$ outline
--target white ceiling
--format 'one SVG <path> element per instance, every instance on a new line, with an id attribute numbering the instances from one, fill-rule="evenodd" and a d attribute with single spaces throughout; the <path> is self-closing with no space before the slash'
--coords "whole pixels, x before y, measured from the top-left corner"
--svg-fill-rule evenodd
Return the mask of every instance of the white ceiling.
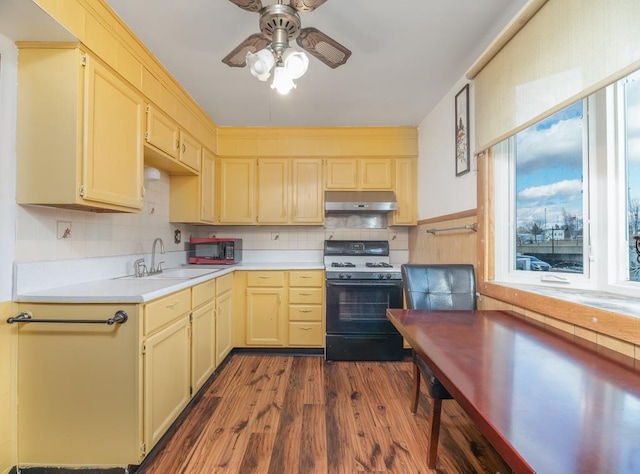
<path id="1" fill-rule="evenodd" d="M 226 0 L 105 0 L 219 126 L 388 126 L 417 125 L 452 87 L 496 35 L 521 8 L 527 0 L 329 0 L 313 12 L 301 14 L 302 26 L 316 27 L 351 50 L 352 55 L 345 65 L 331 69 L 312 56 L 308 72 L 297 81 L 298 87 L 284 97 L 270 88 L 270 82 L 261 82 L 252 76 L 247 68 L 229 68 L 220 60 L 248 36 L 259 31 L 259 15 L 242 9 Z M 277 3 L 275 0 L 263 0 L 263 4 Z"/>

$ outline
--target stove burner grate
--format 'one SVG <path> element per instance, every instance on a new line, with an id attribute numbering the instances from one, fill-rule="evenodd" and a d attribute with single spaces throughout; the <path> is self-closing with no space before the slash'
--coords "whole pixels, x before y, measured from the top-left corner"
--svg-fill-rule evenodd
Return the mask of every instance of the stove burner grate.
<path id="1" fill-rule="evenodd" d="M 356 265 L 350 262 L 334 262 L 330 265 L 333 267 L 355 267 Z"/>
<path id="2" fill-rule="evenodd" d="M 390 264 L 385 262 L 366 262 L 366 267 L 381 268 L 391 268 L 394 266 Z"/>

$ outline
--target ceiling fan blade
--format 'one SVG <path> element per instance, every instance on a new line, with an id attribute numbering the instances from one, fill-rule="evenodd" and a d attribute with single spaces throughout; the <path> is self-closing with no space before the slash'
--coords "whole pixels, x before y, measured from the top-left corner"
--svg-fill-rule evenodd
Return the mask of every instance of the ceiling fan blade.
<path id="1" fill-rule="evenodd" d="M 314 10 L 326 2 L 328 0 L 290 0 L 290 6 L 297 10 L 299 12 L 303 13 L 310 12 Z"/>
<path id="2" fill-rule="evenodd" d="M 345 63 L 351 54 L 351 51 L 336 41 L 326 35 L 315 28 L 310 27 L 301 29 L 300 34 L 297 39 L 298 45 L 305 50 L 330 67 L 335 68 Z"/>
<path id="3" fill-rule="evenodd" d="M 260 34 L 253 34 L 247 38 L 222 59 L 222 62 L 231 67 L 244 67 L 246 64 L 246 56 L 248 52 L 254 53 L 267 47 L 271 42 Z"/>
<path id="4" fill-rule="evenodd" d="M 257 12 L 263 8 L 261 0 L 229 0 L 234 4 L 245 10 L 253 12 Z"/>

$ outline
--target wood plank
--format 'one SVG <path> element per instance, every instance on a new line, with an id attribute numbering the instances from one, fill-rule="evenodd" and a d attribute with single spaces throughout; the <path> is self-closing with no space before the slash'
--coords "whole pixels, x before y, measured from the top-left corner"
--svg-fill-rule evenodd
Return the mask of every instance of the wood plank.
<path id="1" fill-rule="evenodd" d="M 150 456 L 137 472 L 146 474 L 185 473 L 284 473 L 351 474 L 359 472 L 398 473 L 423 473 L 436 472 L 440 474 L 509 472 L 507 467 L 455 401 L 449 400 L 443 403 L 440 443 L 435 471 L 428 469 L 426 463 L 427 428 L 426 415 L 430 407 L 423 384 L 417 415 L 413 416 L 409 410 L 412 384 L 410 359 L 399 362 L 328 362 L 320 357 L 276 355 L 233 354 L 162 448 Z"/>

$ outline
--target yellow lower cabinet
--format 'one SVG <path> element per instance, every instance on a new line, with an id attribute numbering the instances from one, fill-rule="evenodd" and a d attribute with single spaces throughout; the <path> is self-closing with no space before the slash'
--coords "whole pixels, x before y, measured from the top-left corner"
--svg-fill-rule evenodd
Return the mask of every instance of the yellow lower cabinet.
<path id="1" fill-rule="evenodd" d="M 216 367 L 220 364 L 230 352 L 233 347 L 233 328 L 232 319 L 233 315 L 232 308 L 232 293 L 233 275 L 229 274 L 216 279 Z"/>
<path id="2" fill-rule="evenodd" d="M 191 381 L 192 393 L 195 394 L 203 385 L 216 368 L 216 332 L 215 303 L 212 298 L 209 303 L 193 311 L 191 316 L 192 346 L 191 375 Z"/>
<path id="3" fill-rule="evenodd" d="M 289 271 L 288 316 L 289 323 L 288 328 L 288 342 L 290 346 L 313 347 L 324 347 L 324 276 L 322 271 Z"/>
<path id="4" fill-rule="evenodd" d="M 154 446 L 185 407 L 190 399 L 190 366 L 191 352 L 189 340 L 189 333 L 190 323 L 188 314 L 148 337 L 143 344 L 144 366 L 144 442 L 149 449 Z"/>
<path id="5" fill-rule="evenodd" d="M 122 309 L 128 314 L 128 321 L 123 324 L 15 323 L 10 327 L 17 332 L 18 385 L 19 409 L 17 416 L 18 430 L 18 459 L 21 465 L 73 467 L 123 466 L 129 464 L 139 464 L 143 458 L 141 432 L 141 363 L 139 326 L 140 306 L 136 304 L 70 304 L 20 303 L 18 311 L 30 311 L 35 319 L 106 320 Z"/>
<path id="6" fill-rule="evenodd" d="M 293 321 L 289 321 L 289 346 L 296 346 L 323 347 L 324 343 L 324 338 L 323 323 L 320 321 L 309 322 Z"/>
<path id="7" fill-rule="evenodd" d="M 246 345 L 271 346 L 282 346 L 286 344 L 285 333 L 284 306 L 283 302 L 284 290 L 281 288 L 247 288 L 246 299 Z"/>

